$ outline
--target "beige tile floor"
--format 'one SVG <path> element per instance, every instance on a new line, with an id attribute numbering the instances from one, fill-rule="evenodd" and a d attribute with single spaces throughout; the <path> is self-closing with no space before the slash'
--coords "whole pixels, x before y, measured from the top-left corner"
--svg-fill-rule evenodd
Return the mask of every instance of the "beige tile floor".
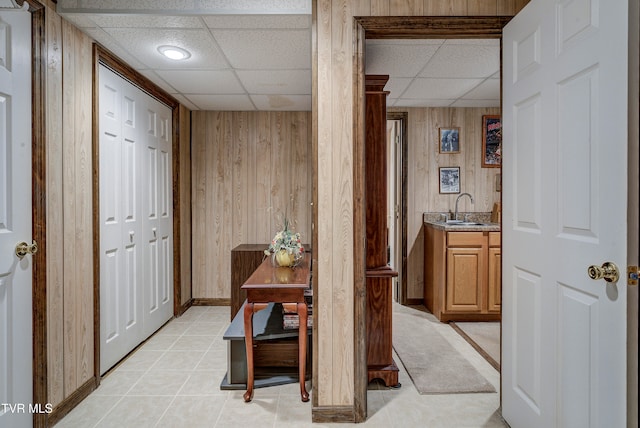
<path id="1" fill-rule="evenodd" d="M 300 427 L 311 426 L 311 402 L 301 403 L 298 384 L 256 389 L 252 403 L 245 403 L 242 398 L 243 391 L 221 391 L 219 386 L 226 370 L 226 342 L 221 338 L 229 322 L 229 307 L 192 307 L 181 317 L 171 321 L 103 379 L 99 388 L 58 423 L 55 427 L 116 427 L 120 428 L 173 427 L 179 428 L 214 427 Z M 506 427 L 499 414 L 499 393 L 435 395 L 419 395 L 396 355 L 402 388 L 396 390 L 372 385 L 368 392 L 368 420 L 357 426 L 374 427 L 422 427 L 437 428 Z M 425 321 L 435 328 L 456 348 L 499 390 L 499 374 L 448 325 L 439 323 L 434 319 Z M 313 424 L 314 427 L 333 426 L 337 424 Z"/>

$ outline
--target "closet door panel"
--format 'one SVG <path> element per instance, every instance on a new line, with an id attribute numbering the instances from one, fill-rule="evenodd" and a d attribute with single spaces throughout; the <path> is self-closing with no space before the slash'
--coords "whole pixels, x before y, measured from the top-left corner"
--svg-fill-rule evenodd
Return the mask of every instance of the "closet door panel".
<path id="1" fill-rule="evenodd" d="M 100 91 L 99 149 L 100 223 L 101 272 L 100 276 L 101 338 L 101 373 L 105 372 L 172 317 L 173 306 L 172 225 L 171 110 L 141 90 L 104 67 L 100 67 L 99 77 Z"/>

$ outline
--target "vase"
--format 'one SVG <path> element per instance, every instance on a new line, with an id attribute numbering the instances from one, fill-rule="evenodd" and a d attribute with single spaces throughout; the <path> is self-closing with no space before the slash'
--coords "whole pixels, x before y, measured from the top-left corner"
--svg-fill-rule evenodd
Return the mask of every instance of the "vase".
<path id="1" fill-rule="evenodd" d="M 294 254 L 291 254 L 287 252 L 287 250 L 282 249 L 274 253 L 274 258 L 277 265 L 283 267 L 293 266 L 295 262 L 295 258 Z"/>

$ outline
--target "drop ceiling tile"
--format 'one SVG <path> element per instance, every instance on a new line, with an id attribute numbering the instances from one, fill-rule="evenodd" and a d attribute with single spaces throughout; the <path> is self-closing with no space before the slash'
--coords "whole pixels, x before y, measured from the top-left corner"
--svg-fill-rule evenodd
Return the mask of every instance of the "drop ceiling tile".
<path id="1" fill-rule="evenodd" d="M 122 60 L 135 69 L 143 69 L 148 67 L 131 54 L 128 50 L 120 46 L 110 35 L 100 28 L 84 28 L 83 31 Z"/>
<path id="2" fill-rule="evenodd" d="M 80 14 L 64 14 L 64 18 L 71 22 L 76 26 L 81 29 L 88 28 L 93 28 L 98 26 L 92 19 L 94 15 Z"/>
<path id="3" fill-rule="evenodd" d="M 422 70 L 438 49 L 440 45 L 412 45 L 396 44 L 390 45 L 378 44 L 370 45 L 367 43 L 365 56 L 366 60 L 366 64 L 365 69 L 367 74 L 388 74 L 395 77 L 414 77 Z"/>
<path id="4" fill-rule="evenodd" d="M 254 94 L 288 94 L 307 95 L 311 94 L 311 70 L 246 70 L 237 72 L 239 78 L 248 92 Z"/>
<path id="5" fill-rule="evenodd" d="M 78 6 L 78 0 L 58 0 L 57 3 L 57 8 L 77 8 Z"/>
<path id="6" fill-rule="evenodd" d="M 366 42 L 367 46 L 370 45 L 431 45 L 439 45 L 443 44 L 447 40 L 443 39 L 367 39 Z"/>
<path id="7" fill-rule="evenodd" d="M 136 70 L 146 77 L 157 85 L 165 91 L 169 93 L 174 93 L 179 91 L 173 87 L 159 76 L 158 76 L 154 70 L 143 69 Z"/>
<path id="8" fill-rule="evenodd" d="M 432 79 L 418 78 L 412 82 L 403 95 L 403 98 L 418 99 L 456 99 L 468 92 L 483 81 L 480 79 Z"/>
<path id="9" fill-rule="evenodd" d="M 197 68 L 223 69 L 229 66 L 206 30 L 186 29 L 127 29 L 108 28 L 104 30 L 119 44 L 126 47 L 129 52 L 150 68 L 159 69 L 174 69 Z M 181 61 L 175 61 L 164 57 L 156 50 L 161 45 L 171 45 L 180 47 L 190 52 L 192 57 Z"/>
<path id="10" fill-rule="evenodd" d="M 499 47 L 476 45 L 450 45 L 444 44 L 433 57 L 424 69 L 419 75 L 420 77 L 461 78 L 485 78 L 492 75 L 498 71 L 500 67 Z"/>
<path id="11" fill-rule="evenodd" d="M 183 95 L 178 93 L 173 93 L 169 95 L 171 95 L 184 106 L 191 110 L 199 110 L 199 108 Z"/>
<path id="12" fill-rule="evenodd" d="M 232 71 L 228 70 L 158 70 L 157 74 L 179 92 L 186 94 L 243 94 L 246 92 Z"/>
<path id="13" fill-rule="evenodd" d="M 500 100 L 477 100 L 457 99 L 450 107 L 500 107 Z"/>
<path id="14" fill-rule="evenodd" d="M 397 98 L 401 96 L 405 91 L 413 79 L 412 78 L 408 78 L 390 77 L 389 81 L 385 86 L 385 90 L 390 92 L 388 98 Z"/>
<path id="15" fill-rule="evenodd" d="M 179 16 L 157 15 L 129 14 L 125 15 L 121 14 L 92 14 L 90 18 L 99 26 L 105 28 L 204 28 L 201 19 L 195 16 Z"/>
<path id="16" fill-rule="evenodd" d="M 134 1 L 128 0 L 79 0 L 78 5 L 79 8 L 107 11 L 116 11 L 120 10 L 127 11 L 135 10 L 148 11 L 159 11 L 163 12 L 192 10 L 194 7 L 194 0 L 138 0 Z"/>
<path id="17" fill-rule="evenodd" d="M 217 13 L 222 14 L 271 14 L 275 13 L 282 14 L 304 14 L 311 15 L 311 2 L 308 0 L 289 0 L 285 1 L 279 0 L 236 0 L 232 1 L 226 0 L 195 0 L 195 7 L 202 11 L 206 11 L 211 14 Z"/>
<path id="18" fill-rule="evenodd" d="M 488 39 L 466 39 L 447 39 L 444 44 L 451 45 L 470 45 L 485 46 L 489 46 L 500 47 L 500 38 Z"/>
<path id="19" fill-rule="evenodd" d="M 209 28 L 216 29 L 248 29 L 252 30 L 257 29 L 307 29 L 311 27 L 311 15 L 208 15 L 203 17 L 204 21 Z"/>
<path id="20" fill-rule="evenodd" d="M 306 30 L 244 30 L 240 31 L 226 30 L 212 30 L 215 39 L 233 67 L 241 69 L 311 69 L 311 50 L 310 31 Z"/>
<path id="21" fill-rule="evenodd" d="M 410 99 L 402 98 L 395 101 L 394 107 L 449 107 L 456 100 L 450 99 Z"/>
<path id="22" fill-rule="evenodd" d="M 464 99 L 500 99 L 500 81 L 497 79 L 487 79 L 474 88 L 463 96 Z"/>
<path id="23" fill-rule="evenodd" d="M 188 99 L 201 110 L 241 111 L 249 111 L 256 110 L 248 95 L 185 95 L 187 99 Z"/>
<path id="24" fill-rule="evenodd" d="M 251 95 L 251 98 L 258 109 L 258 110 L 269 111 L 311 111 L 311 95 Z"/>

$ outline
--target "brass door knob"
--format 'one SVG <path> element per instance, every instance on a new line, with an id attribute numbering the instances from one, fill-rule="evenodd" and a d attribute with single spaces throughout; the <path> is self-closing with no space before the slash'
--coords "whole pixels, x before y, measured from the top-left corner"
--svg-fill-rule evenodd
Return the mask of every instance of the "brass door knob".
<path id="1" fill-rule="evenodd" d="M 593 265 L 588 268 L 588 274 L 590 278 L 594 280 L 598 280 L 603 279 L 608 282 L 617 282 L 620 276 L 619 269 L 614 263 L 610 262 L 606 262 L 599 266 Z"/>
<path id="2" fill-rule="evenodd" d="M 38 245 L 35 241 L 30 245 L 23 241 L 24 242 L 21 242 L 16 245 L 15 252 L 19 259 L 23 259 L 25 255 L 30 254 L 32 255 L 36 253 L 38 249 Z"/>

